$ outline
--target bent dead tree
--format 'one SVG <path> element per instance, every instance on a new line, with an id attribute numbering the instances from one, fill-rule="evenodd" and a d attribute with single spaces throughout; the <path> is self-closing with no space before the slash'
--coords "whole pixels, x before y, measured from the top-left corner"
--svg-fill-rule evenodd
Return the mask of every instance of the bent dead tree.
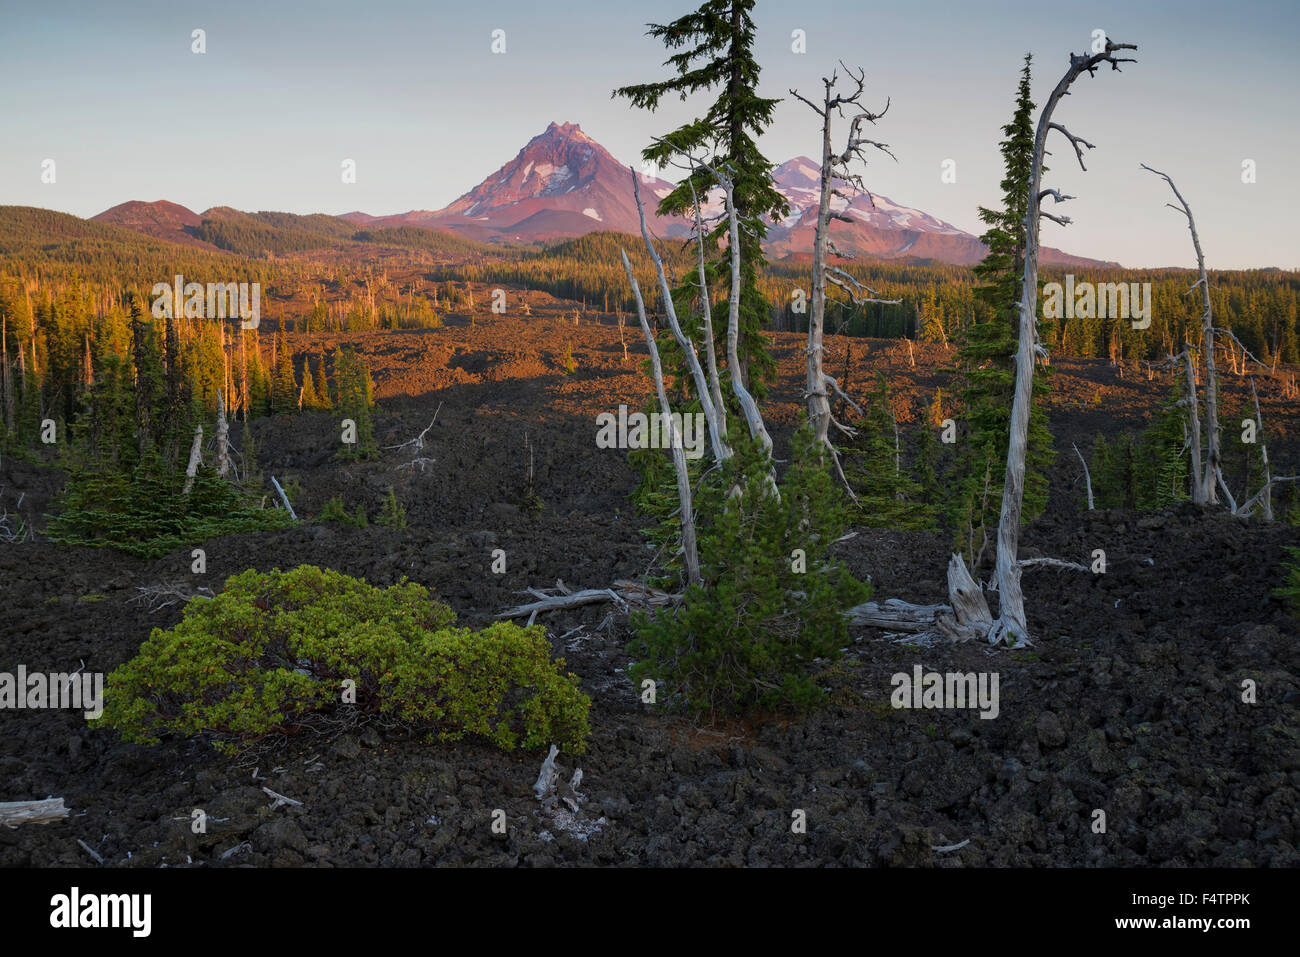
<path id="1" fill-rule="evenodd" d="M 852 260 L 852 255 L 837 250 L 829 236 L 830 224 L 836 220 L 854 222 L 848 215 L 833 208 L 834 199 L 851 200 L 836 184 L 836 180 L 863 193 L 874 206 L 874 200 L 858 174 L 852 172 L 849 165 L 854 158 L 866 163 L 866 149 L 874 148 L 896 159 L 886 144 L 861 136 L 860 131 L 863 122 L 873 124 L 889 110 L 889 100 L 878 114 L 861 107 L 865 73 L 862 69 L 855 73 L 841 62 L 854 84 L 854 89 L 845 95 L 832 93 L 839 79 L 837 71 L 823 80 L 824 96 L 820 106 L 791 89 L 791 95 L 802 101 L 822 118 L 821 139 L 820 190 L 813 256 L 813 271 L 806 365 L 807 369 L 805 396 L 810 420 L 818 443 L 830 458 L 842 482 L 849 487 L 842 470 L 839 453 L 829 436 L 831 424 L 847 435 L 855 434 L 852 429 L 834 419 L 829 398 L 833 392 L 852 404 L 834 379 L 823 370 L 824 349 L 823 342 L 828 282 L 843 290 L 856 306 L 872 303 L 898 305 L 901 301 L 876 298 L 877 294 L 843 269 L 829 264 L 829 256 Z M 832 147 L 832 124 L 835 116 L 844 117 L 846 107 L 860 111 L 852 116 L 845 149 L 837 154 Z"/>
<path id="2" fill-rule="evenodd" d="M 1165 204 L 1186 216 L 1196 256 L 1199 278 L 1187 291 L 1202 290 L 1202 334 L 1201 351 L 1205 365 L 1205 393 L 1206 427 L 1204 462 L 1202 466 L 1202 442 L 1195 364 L 1190 343 L 1184 342 L 1183 352 L 1166 360 L 1173 365 L 1182 360 L 1185 372 L 1186 394 L 1177 404 L 1185 409 L 1187 441 L 1191 462 L 1191 490 L 1193 502 L 1200 505 L 1218 504 L 1218 491 L 1222 491 L 1233 515 L 1250 516 L 1258 506 L 1267 520 L 1272 520 L 1271 492 L 1273 485 L 1300 480 L 1300 476 L 1273 477 L 1268 465 L 1267 446 L 1263 442 L 1263 421 L 1253 375 L 1250 380 L 1256 415 L 1256 422 L 1265 474 L 1263 487 L 1253 497 L 1247 488 L 1239 505 L 1223 475 L 1221 456 L 1221 428 L 1218 415 L 1218 380 L 1216 360 L 1217 337 L 1222 334 L 1230 351 L 1234 342 L 1242 351 L 1241 368 L 1244 372 L 1247 361 L 1252 361 L 1262 369 L 1271 373 L 1272 368 L 1252 354 L 1229 329 L 1217 330 L 1214 324 L 1208 273 L 1198 231 L 1189 205 L 1170 176 L 1143 163 L 1140 167 L 1166 180 L 1179 204 Z"/>
<path id="3" fill-rule="evenodd" d="M 1164 179 L 1169 185 L 1180 205 L 1165 204 L 1186 216 L 1196 256 L 1199 278 L 1187 292 L 1202 289 L 1202 349 L 1206 370 L 1206 452 L 1203 470 L 1199 412 L 1194 368 L 1189 344 L 1183 344 L 1188 393 L 1186 401 L 1193 478 L 1192 483 L 1193 502 L 1203 505 L 1217 503 L 1217 487 L 1223 484 L 1221 461 L 1221 430 L 1218 418 L 1217 401 L 1218 383 L 1215 359 L 1215 332 L 1208 276 L 1204 255 L 1193 215 L 1188 204 L 1169 175 L 1140 163 L 1142 168 Z"/>
<path id="4" fill-rule="evenodd" d="M 1017 555 L 1023 499 L 1028 429 L 1036 358 L 1047 354 L 1037 337 L 1038 256 L 1041 218 L 1046 218 L 1061 225 L 1069 225 L 1069 217 L 1043 210 L 1042 202 L 1050 196 L 1057 205 L 1073 198 L 1041 185 L 1047 136 L 1052 130 L 1061 133 L 1071 144 L 1082 169 L 1086 170 L 1083 151 L 1094 146 L 1051 119 L 1060 100 L 1070 92 L 1071 85 L 1084 73 L 1095 76 L 1097 69 L 1108 62 L 1114 72 L 1120 70 L 1119 64 L 1136 60 L 1116 55 L 1120 51 L 1138 49 L 1135 44 L 1117 43 L 1107 39 L 1103 51 L 1090 54 L 1070 54 L 1070 66 L 1047 100 L 1038 120 L 1027 200 L 1025 261 L 1019 310 L 1019 339 L 1007 461 L 997 542 L 996 579 L 1000 607 L 998 619 L 992 620 L 981 593 L 979 602 L 972 601 L 971 589 L 978 590 L 959 555 L 953 555 L 948 572 L 950 606 L 914 606 L 896 601 L 892 609 L 899 619 L 925 623 L 929 608 L 941 609 L 929 617 L 937 632 L 954 640 L 984 637 L 992 644 L 1004 642 L 1016 648 L 1030 643 L 1021 584 L 1022 563 Z M 871 612 L 877 621 L 885 617 L 885 604 L 870 603 L 845 613 L 852 619 Z"/>

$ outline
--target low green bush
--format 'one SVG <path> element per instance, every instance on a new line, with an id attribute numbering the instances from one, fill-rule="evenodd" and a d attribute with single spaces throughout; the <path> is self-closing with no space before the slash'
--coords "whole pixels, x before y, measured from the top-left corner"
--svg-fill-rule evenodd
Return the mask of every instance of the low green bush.
<path id="1" fill-rule="evenodd" d="M 505 750 L 555 743 L 571 753 L 583 752 L 588 734 L 589 699 L 579 691 L 577 677 L 563 672 L 564 659 L 552 660 L 543 628 L 497 623 L 477 633 L 454 625 L 455 615 L 446 605 L 430 600 L 424 587 L 407 581 L 384 589 L 328 569 L 304 565 L 286 572 L 250 570 L 230 578 L 215 599 L 191 601 L 175 628 L 154 630 L 137 655 L 107 676 L 103 715 L 91 723 L 117 730 L 126 741 L 154 744 L 164 735 L 212 734 L 217 748 L 230 753 L 237 745 L 273 733 L 293 733 L 309 719 L 347 718 L 340 709 L 357 708 L 364 715 L 380 715 L 444 741 L 479 735 Z M 355 703 L 343 702 L 344 681 L 355 681 Z"/>

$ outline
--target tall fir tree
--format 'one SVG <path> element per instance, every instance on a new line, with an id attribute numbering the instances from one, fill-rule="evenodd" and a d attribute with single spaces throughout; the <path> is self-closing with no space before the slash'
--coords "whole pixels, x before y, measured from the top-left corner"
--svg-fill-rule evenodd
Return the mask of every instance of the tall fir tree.
<path id="1" fill-rule="evenodd" d="M 998 524 L 1009 435 L 1019 334 L 1019 306 L 1026 251 L 1025 219 L 1034 148 L 1033 103 L 1030 90 L 1032 54 L 1026 54 L 1020 75 L 1013 119 L 1001 128 L 1005 138 L 1000 143 L 1004 164 L 1002 209 L 979 208 L 980 219 L 988 228 L 981 238 L 990 251 L 973 270 L 981 284 L 975 291 L 977 309 L 975 319 L 966 331 L 958 351 L 958 368 L 965 381 L 963 396 L 968 437 L 960 463 L 955 501 L 955 522 L 969 562 L 974 563 Z M 1047 505 L 1048 484 L 1047 471 L 1055 457 L 1043 403 L 1050 388 L 1046 374 L 1035 376 L 1029 426 L 1022 521 L 1032 521 Z"/>
<path id="2" fill-rule="evenodd" d="M 299 389 L 294 370 L 292 359 L 287 344 L 282 325 L 277 338 L 277 355 L 272 390 L 272 410 L 274 414 L 293 413 L 299 411 Z"/>
<path id="3" fill-rule="evenodd" d="M 662 40 L 667 50 L 678 50 L 664 63 L 677 74 L 668 80 L 620 87 L 612 94 L 654 112 L 665 96 L 676 94 L 682 100 L 701 91 L 718 91 L 705 116 L 683 124 L 643 150 L 643 159 L 662 166 L 682 161 L 675 149 L 694 155 L 708 153 L 710 165 L 724 170 L 734 183 L 734 200 L 740 224 L 741 272 L 738 355 L 742 377 L 756 398 L 762 398 L 775 372 L 775 362 L 768 354 L 760 331 L 769 321 L 770 305 L 758 287 L 758 265 L 763 259 L 762 242 L 766 235 L 765 216 L 785 217 L 789 204 L 771 181 L 771 165 L 758 148 L 756 140 L 771 123 L 778 100 L 758 96 L 760 68 L 753 54 L 755 35 L 752 13 L 756 0 L 707 0 L 698 9 L 667 24 L 651 24 L 647 35 Z M 693 210 L 692 188 L 702 200 L 715 185 L 712 174 L 699 168 L 659 202 L 660 215 L 687 214 Z M 731 259 L 725 248 L 728 225 L 724 216 L 708 235 L 709 248 L 719 250 L 707 269 L 710 288 L 729 297 Z M 694 312 L 684 307 L 699 293 L 694 270 L 674 293 L 682 318 Z M 713 324 L 720 356 L 725 356 L 726 321 Z M 683 319 L 683 326 L 695 342 L 699 341 L 700 323 Z M 666 336 L 666 361 L 676 354 L 676 343 Z M 690 376 L 679 374 L 677 380 L 684 383 Z M 725 305 L 714 312 L 725 317 Z"/>
<path id="4" fill-rule="evenodd" d="M 329 411 L 332 407 L 329 388 L 324 369 L 324 361 L 323 357 L 316 362 L 314 377 L 314 387 L 318 410 Z"/>

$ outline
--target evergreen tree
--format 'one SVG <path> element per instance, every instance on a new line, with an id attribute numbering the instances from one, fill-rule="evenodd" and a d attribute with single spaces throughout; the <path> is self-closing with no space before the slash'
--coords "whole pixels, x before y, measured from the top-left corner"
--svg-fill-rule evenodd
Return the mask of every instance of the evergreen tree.
<path id="1" fill-rule="evenodd" d="M 866 416 L 854 425 L 857 432 L 851 445 L 843 447 L 845 476 L 854 490 L 863 513 L 859 520 L 868 527 L 918 530 L 931 527 L 935 518 L 933 506 L 925 502 L 921 486 L 913 479 L 904 457 L 901 434 L 893 411 L 890 390 L 883 374 L 878 372 L 876 389 L 866 396 Z"/>
<path id="2" fill-rule="evenodd" d="M 673 700 L 693 715 L 777 707 L 809 708 L 825 698 L 814 677 L 817 659 L 838 658 L 849 640 L 844 610 L 869 598 L 870 586 L 856 580 L 829 552 L 848 524 L 843 496 L 827 469 L 810 428 L 805 426 L 794 435 L 791 464 L 782 480 L 779 497 L 768 494 L 771 462 L 767 452 L 733 429 L 735 455 L 704 481 L 699 500 L 698 543 L 702 585 L 689 585 L 680 606 L 651 617 L 641 612 L 633 615 L 637 636 L 628 649 L 639 658 L 630 673 L 637 683 L 646 678 L 665 683 Z"/>
<path id="3" fill-rule="evenodd" d="M 784 217 L 789 205 L 770 180 L 772 166 L 758 149 L 756 140 L 771 123 L 777 100 L 758 96 L 760 68 L 753 54 L 755 32 L 752 17 L 755 0 L 706 0 L 697 10 L 664 25 L 652 24 L 647 35 L 660 39 L 668 50 L 678 50 L 664 63 L 677 75 L 667 80 L 618 88 L 613 95 L 628 98 L 634 106 L 655 112 L 665 96 L 678 95 L 682 100 L 699 91 L 718 91 L 705 116 L 686 123 L 643 150 L 643 158 L 662 166 L 681 160 L 674 148 L 695 155 L 708 152 L 710 165 L 725 171 L 734 182 L 734 199 L 740 226 L 741 275 L 738 354 L 742 376 L 756 398 L 762 398 L 776 369 L 759 331 L 769 321 L 770 305 L 759 288 L 757 279 L 766 229 L 765 216 Z M 699 168 L 659 202 L 659 214 L 688 214 L 693 209 L 691 183 L 701 201 L 715 186 L 713 177 Z M 725 318 L 730 287 L 730 254 L 721 249 L 708 268 L 710 289 L 723 293 L 723 303 L 714 311 Z M 693 270 L 674 295 L 688 335 L 699 342 L 699 322 L 685 320 L 693 312 L 686 307 L 699 292 Z M 724 246 L 729 224 L 724 217 L 709 234 L 710 249 Z M 670 369 L 682 367 L 675 344 L 667 335 L 662 350 Z M 726 321 L 714 324 L 720 357 L 725 357 Z M 675 377 L 683 383 L 690 377 L 681 373 Z"/>
<path id="4" fill-rule="evenodd" d="M 375 444 L 370 410 L 373 403 L 373 383 L 368 368 L 352 349 L 340 347 L 336 352 L 334 365 L 337 400 L 334 405 L 343 419 L 352 419 L 356 425 L 356 444 L 343 446 L 336 457 L 346 460 L 367 459 L 377 451 Z"/>
<path id="5" fill-rule="evenodd" d="M 292 360 L 282 327 L 278 333 L 276 366 L 272 389 L 272 414 L 295 413 L 299 408 L 299 388 L 295 375 Z"/>
<path id="6" fill-rule="evenodd" d="M 315 379 L 311 373 L 309 360 L 304 360 L 302 383 L 302 409 L 308 411 L 313 411 L 320 408 L 320 403 L 315 386 Z"/>
<path id="7" fill-rule="evenodd" d="M 977 312 L 958 350 L 958 368 L 966 383 L 963 394 L 967 440 L 958 472 L 957 513 L 958 537 L 965 549 L 998 525 L 1015 382 L 1015 362 L 1019 338 L 1019 306 L 1026 251 L 1025 219 L 1034 148 L 1033 105 L 1030 88 L 1032 55 L 1026 55 L 1020 76 L 1013 119 L 1004 126 L 1001 144 L 1005 175 L 1001 183 L 1003 206 L 998 210 L 980 207 L 979 216 L 989 229 L 980 237 L 990 252 L 973 270 L 982 283 L 975 291 Z M 1036 375 L 1029 423 L 1022 521 L 1028 522 L 1040 515 L 1047 503 L 1047 470 L 1055 456 L 1043 403 L 1049 388 L 1045 374 Z M 966 559 L 975 563 L 979 553 L 978 547 Z"/>
<path id="8" fill-rule="evenodd" d="M 164 373 L 159 359 L 155 336 L 151 325 L 145 321 L 138 298 L 132 295 L 129 304 L 132 326 L 132 358 L 134 370 L 135 415 L 138 461 L 144 461 L 152 451 L 157 440 L 158 407 L 163 391 Z"/>
<path id="9" fill-rule="evenodd" d="M 324 359 L 317 359 L 314 376 L 314 392 L 316 397 L 318 410 L 329 411 L 332 407 L 329 388 L 324 369 Z"/>

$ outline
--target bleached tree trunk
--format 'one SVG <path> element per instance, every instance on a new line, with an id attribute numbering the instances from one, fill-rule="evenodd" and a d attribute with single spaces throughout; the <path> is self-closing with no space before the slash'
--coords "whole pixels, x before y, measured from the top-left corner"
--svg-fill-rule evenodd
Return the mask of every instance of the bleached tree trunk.
<path id="1" fill-rule="evenodd" d="M 225 400 L 222 392 L 218 392 L 218 415 L 215 435 L 216 443 L 216 467 L 218 475 L 223 479 L 227 478 L 230 471 L 230 464 L 228 434 L 228 425 Z"/>
<path id="2" fill-rule="evenodd" d="M 691 190 L 695 211 L 696 224 L 697 270 L 702 310 L 702 321 L 708 367 L 708 380 L 718 422 L 718 427 L 725 441 L 727 431 L 725 403 L 722 394 L 718 369 L 711 311 L 711 294 L 708 286 L 705 267 L 704 242 L 705 236 L 701 206 L 695 191 L 693 179 L 688 177 L 687 181 Z"/>
<path id="3" fill-rule="evenodd" d="M 1037 340 L 1037 308 L 1040 219 L 1046 217 L 1065 226 L 1070 218 L 1042 211 L 1042 200 L 1050 195 L 1058 205 L 1071 197 L 1041 186 L 1047 134 L 1054 129 L 1062 133 L 1071 143 L 1084 170 L 1082 147 L 1093 146 L 1051 120 L 1055 109 L 1074 81 L 1085 72 L 1093 76 L 1098 65 L 1107 61 L 1115 71 L 1121 62 L 1133 62 L 1113 55 L 1117 50 L 1137 48 L 1131 44 L 1116 44 L 1107 39 L 1103 53 L 1089 55 L 1071 54 L 1069 69 L 1055 87 L 1044 106 L 1037 127 L 1025 217 L 1026 247 L 1022 286 L 1015 387 L 1010 426 L 1009 446 L 997 542 L 996 571 L 1000 605 L 999 617 L 988 633 L 990 644 L 1005 641 L 1015 647 L 1029 642 L 1018 556 L 1018 546 L 1023 499 L 1028 432 L 1036 352 L 1043 351 Z"/>
<path id="4" fill-rule="evenodd" d="M 201 425 L 196 425 L 195 432 L 186 472 L 186 480 L 183 487 L 183 495 L 189 495 L 195 480 L 198 468 L 201 463 L 203 430 Z"/>
<path id="5" fill-rule="evenodd" d="M 745 417 L 752 438 L 759 443 L 770 459 L 773 444 L 755 400 L 744 384 L 742 367 L 738 356 L 739 316 L 741 284 L 741 269 L 738 215 L 734 204 L 734 187 L 729 179 L 722 178 L 729 223 L 729 245 L 732 282 L 729 303 L 728 336 L 728 364 L 732 387 Z M 776 493 L 775 477 L 770 478 L 771 492 Z"/>
<path id="6" fill-rule="evenodd" d="M 632 173 L 634 191 L 644 244 L 655 268 L 663 304 L 664 312 L 674 337 L 684 354 L 697 391 L 710 435 L 713 452 L 716 461 L 722 461 L 730 457 L 731 453 L 725 442 L 726 438 L 719 421 L 718 408 L 710 398 L 710 386 L 702 368 L 693 343 L 686 337 L 678 319 L 661 257 L 651 240 L 639 188 L 639 178 L 634 169 Z M 644 314 L 644 303 L 639 301 L 638 308 Z"/>
<path id="7" fill-rule="evenodd" d="M 743 381 L 743 368 L 740 363 L 738 353 L 741 266 L 739 238 L 739 221 L 734 198 L 734 185 L 729 176 L 712 166 L 671 147 L 688 160 L 692 169 L 698 165 L 710 172 L 723 191 L 726 215 L 729 221 L 728 241 L 732 284 L 729 306 L 727 346 L 729 371 L 733 392 L 744 415 L 752 439 L 758 442 L 770 460 L 772 442 L 756 402 Z M 669 311 L 672 302 L 662 264 L 657 254 L 652 252 L 660 286 L 666 301 L 665 309 Z M 777 493 L 774 471 L 769 477 L 769 487 L 773 495 Z M 692 371 L 693 377 L 699 364 L 695 356 Z M 670 321 L 676 325 L 676 316 L 674 311 L 669 314 Z M 646 234 L 642 212 L 643 236 Z M 702 397 L 708 393 L 701 391 L 697 394 Z M 693 348 L 688 351 L 688 357 L 694 353 Z"/>
<path id="8" fill-rule="evenodd" d="M 1223 483 L 1221 460 L 1221 435 L 1217 405 L 1217 374 L 1215 360 L 1216 343 L 1211 300 L 1205 259 L 1192 213 L 1187 203 L 1170 176 L 1143 164 L 1139 164 L 1145 169 L 1161 177 L 1168 183 L 1180 205 L 1166 204 L 1186 215 L 1197 259 L 1199 278 L 1192 288 L 1200 287 L 1202 294 L 1202 344 L 1206 373 L 1206 414 L 1207 446 L 1203 472 L 1194 476 L 1194 482 L 1199 482 L 1200 488 L 1199 498 L 1193 498 L 1201 504 L 1215 504 L 1218 500 L 1216 488 Z"/>
<path id="9" fill-rule="evenodd" d="M 671 407 L 667 397 L 657 345 L 646 315 L 643 298 L 625 251 L 621 251 L 622 259 L 636 302 L 639 320 L 643 330 L 652 362 L 652 370 L 662 417 L 666 425 L 678 488 L 684 562 L 689 585 L 698 585 L 702 583 L 699 567 L 697 543 L 693 512 L 691 484 L 684 449 L 675 429 Z"/>
<path id="10" fill-rule="evenodd" d="M 813 252 L 811 306 L 809 321 L 806 373 L 806 391 L 809 420 L 818 443 L 827 448 L 837 460 L 836 454 L 829 438 L 831 411 L 828 391 L 824 380 L 823 361 L 823 337 L 826 295 L 825 263 L 827 259 L 833 173 L 831 167 L 831 116 L 828 108 L 821 111 L 823 117 L 819 205 Z M 827 102 L 830 99 L 828 83 Z"/>
<path id="11" fill-rule="evenodd" d="M 1072 445 L 1081 462 L 1084 472 L 1087 500 L 1087 507 L 1089 511 L 1094 510 L 1094 499 L 1090 476 L 1090 471 L 1087 462 L 1082 455 L 1076 444 Z"/>

